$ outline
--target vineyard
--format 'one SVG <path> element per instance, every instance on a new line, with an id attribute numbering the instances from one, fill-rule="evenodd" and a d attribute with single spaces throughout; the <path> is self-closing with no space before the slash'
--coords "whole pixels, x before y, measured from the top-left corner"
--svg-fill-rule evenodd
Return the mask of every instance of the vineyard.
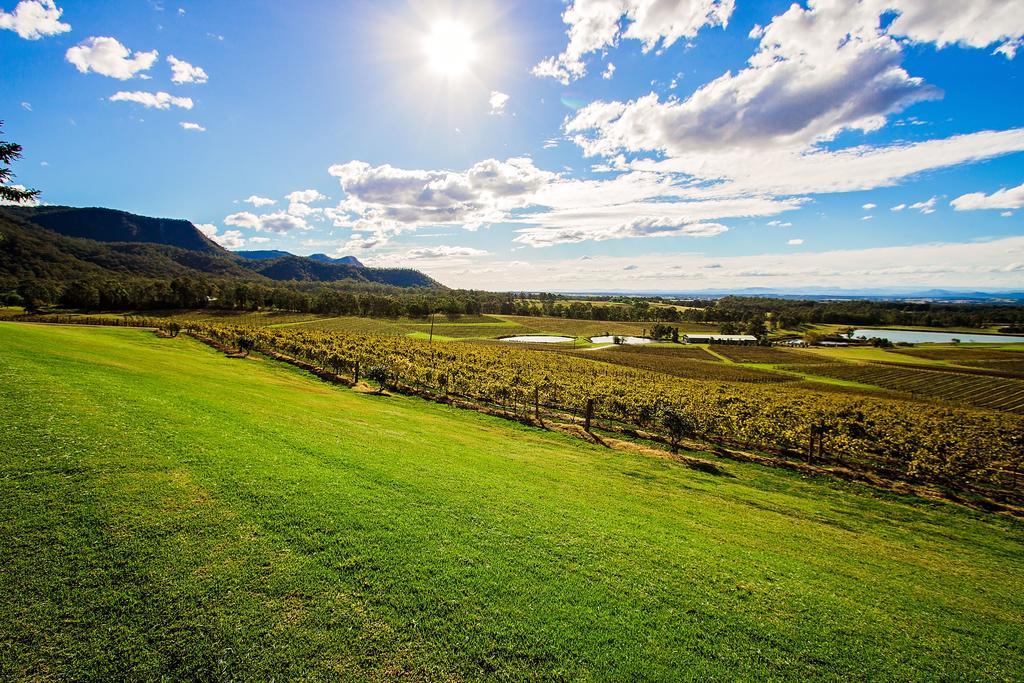
<path id="1" fill-rule="evenodd" d="M 230 347 L 243 347 L 299 359 L 336 375 L 374 380 L 384 388 L 443 399 L 460 398 L 491 406 L 514 419 L 543 421 L 546 416 L 574 419 L 596 429 L 650 433 L 673 445 L 684 439 L 739 446 L 791 457 L 809 457 L 884 476 L 932 483 L 1014 499 L 1021 497 L 1019 474 L 1024 468 L 1024 419 L 1015 415 L 802 389 L 779 391 L 775 386 L 672 377 L 583 357 L 502 347 L 492 344 L 432 344 L 412 339 L 345 334 L 289 328 L 245 328 L 198 323 L 192 326 L 196 334 Z"/>
<path id="2" fill-rule="evenodd" d="M 673 349 L 661 349 L 670 353 L 656 353 L 657 349 L 646 349 L 642 347 L 634 347 L 642 350 L 628 351 L 624 347 L 606 350 L 585 350 L 569 352 L 578 357 L 684 378 L 713 381 L 755 383 L 775 383 L 796 381 L 797 377 L 780 373 L 760 370 L 729 363 L 723 363 L 698 347 L 680 349 L 683 353 L 678 353 Z M 695 360 L 689 351 L 697 351 L 709 359 Z"/>
<path id="3" fill-rule="evenodd" d="M 771 347 L 751 346 L 715 345 L 713 349 L 717 353 L 737 363 L 772 364 L 816 363 L 820 360 L 802 352 Z"/>
<path id="4" fill-rule="evenodd" d="M 800 365 L 799 371 L 832 378 L 872 385 L 903 393 L 983 408 L 1024 414 L 1024 380 L 1003 378 L 941 370 L 930 370 L 904 367 L 864 364 L 835 363 L 812 366 Z"/>

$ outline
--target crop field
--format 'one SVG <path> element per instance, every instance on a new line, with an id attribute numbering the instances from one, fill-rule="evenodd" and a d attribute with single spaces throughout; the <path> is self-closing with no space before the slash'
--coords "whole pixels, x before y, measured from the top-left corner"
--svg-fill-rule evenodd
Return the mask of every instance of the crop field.
<path id="1" fill-rule="evenodd" d="M 638 323 L 632 322 L 598 321 L 543 317 L 519 316 L 495 316 L 521 327 L 525 332 L 516 332 L 516 334 L 536 333 L 565 335 L 576 337 L 587 337 L 613 335 L 645 336 L 655 323 L 642 322 Z M 706 325 L 695 323 L 679 324 L 681 332 L 692 331 L 717 331 L 717 325 Z"/>
<path id="2" fill-rule="evenodd" d="M 888 366 L 877 364 L 835 363 L 811 366 L 803 365 L 793 368 L 801 372 L 877 386 L 894 391 L 956 403 L 997 410 L 1024 414 L 1024 380 L 1013 379 L 944 371 Z"/>
<path id="3" fill-rule="evenodd" d="M 790 350 L 773 347 L 747 346 L 722 344 L 716 344 L 711 347 L 714 352 L 723 356 L 736 363 L 769 364 L 777 364 L 816 363 L 821 361 L 814 357 L 797 350 Z"/>
<path id="4" fill-rule="evenodd" d="M 883 396 L 852 396 L 845 393 L 790 390 L 787 383 L 758 384 L 678 377 L 594 360 L 592 351 L 577 353 L 543 353 L 494 342 L 430 344 L 411 338 L 374 337 L 289 328 L 242 328 L 196 323 L 193 330 L 228 349 L 250 348 L 292 358 L 339 377 L 359 376 L 400 391 L 489 406 L 514 419 L 533 419 L 541 406 L 558 414 L 587 415 L 604 428 L 653 431 L 666 440 L 693 436 L 705 442 L 724 443 L 775 453 L 787 458 L 802 458 L 812 440 L 817 443 L 816 458 L 884 476 L 989 492 L 1001 498 L 1024 499 L 1016 473 L 1024 471 L 1024 452 L 1020 449 L 1021 417 L 996 411 L 959 409 L 913 401 L 895 401 Z M 691 361 L 711 368 L 731 364 Z M 827 435 L 824 440 L 813 437 L 816 432 Z"/>
<path id="5" fill-rule="evenodd" d="M 690 379 L 729 382 L 760 383 L 773 383 L 795 381 L 795 377 L 781 373 L 760 370 L 723 362 L 713 358 L 706 360 L 695 360 L 687 354 L 663 353 L 648 353 L 657 349 L 650 349 L 628 351 L 624 348 L 612 348 L 607 350 L 579 351 L 574 352 L 578 357 Z M 700 349 L 706 356 L 711 356 Z M 639 349 L 644 347 L 633 347 Z"/>
<path id="6" fill-rule="evenodd" d="M 645 344 L 646 345 L 619 345 L 615 347 L 615 353 L 637 355 L 651 357 L 662 357 L 674 359 L 684 359 L 719 362 L 719 358 L 710 353 L 703 346 L 689 345 L 673 345 L 669 346 Z"/>
<path id="7" fill-rule="evenodd" d="M 723 462 L 724 476 L 688 469 L 667 458 L 606 449 L 564 436 L 413 398 L 371 395 L 322 383 L 299 370 L 261 358 L 231 359 L 185 336 L 166 340 L 142 330 L 0 323 L 0 419 L 19 428 L 0 431 L 0 678 L 57 680 L 208 680 L 240 677 L 264 680 L 867 679 L 1015 679 L 1024 668 L 1024 528 L 1017 519 L 742 463 Z"/>

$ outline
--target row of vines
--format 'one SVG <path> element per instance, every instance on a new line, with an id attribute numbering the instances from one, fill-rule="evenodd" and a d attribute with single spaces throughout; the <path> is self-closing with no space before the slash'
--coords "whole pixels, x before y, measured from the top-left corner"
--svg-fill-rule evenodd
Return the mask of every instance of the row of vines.
<path id="1" fill-rule="evenodd" d="M 1024 471 L 1024 420 L 1021 416 L 876 398 L 824 393 L 771 385 L 755 385 L 676 378 L 580 358 L 491 345 L 448 343 L 434 344 L 406 338 L 379 337 L 308 330 L 258 328 L 189 323 L 193 332 L 228 346 L 279 353 L 309 362 L 338 374 L 359 373 L 390 388 L 466 398 L 497 405 L 516 416 L 528 417 L 539 407 L 580 415 L 649 432 L 679 436 L 796 457 L 808 455 L 809 443 L 817 458 L 881 475 L 987 493 L 1004 499 L 1019 500 L 1024 494 L 1020 473 Z"/>

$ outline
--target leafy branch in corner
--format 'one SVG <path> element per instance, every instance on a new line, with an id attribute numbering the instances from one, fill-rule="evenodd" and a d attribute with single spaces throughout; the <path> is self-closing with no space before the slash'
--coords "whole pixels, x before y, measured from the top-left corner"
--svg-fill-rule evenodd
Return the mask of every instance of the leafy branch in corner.
<path id="1" fill-rule="evenodd" d="M 14 175 L 10 168 L 10 163 L 22 157 L 22 146 L 16 143 L 0 140 L 0 200 L 9 202 L 20 203 L 32 200 L 41 193 L 37 190 L 30 190 L 8 184 Z M 0 121 L 0 135 L 2 135 L 2 121 Z"/>

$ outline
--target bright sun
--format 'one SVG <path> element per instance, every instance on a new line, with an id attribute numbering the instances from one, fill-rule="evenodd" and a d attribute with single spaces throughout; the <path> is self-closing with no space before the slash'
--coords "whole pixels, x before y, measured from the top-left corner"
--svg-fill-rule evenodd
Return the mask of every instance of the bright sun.
<path id="1" fill-rule="evenodd" d="M 430 32 L 423 40 L 423 49 L 431 69 L 437 74 L 450 78 L 458 78 L 466 72 L 477 56 L 477 48 L 469 27 L 459 22 L 447 20 L 434 23 Z"/>

